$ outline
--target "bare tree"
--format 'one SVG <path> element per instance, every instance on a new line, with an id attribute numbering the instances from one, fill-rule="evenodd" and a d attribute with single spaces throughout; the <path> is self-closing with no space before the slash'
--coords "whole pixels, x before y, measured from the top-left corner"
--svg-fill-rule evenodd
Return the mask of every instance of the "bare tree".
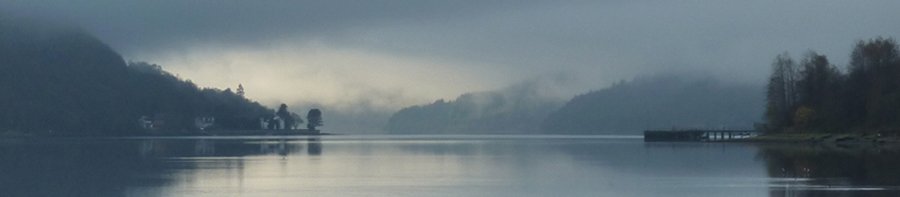
<path id="1" fill-rule="evenodd" d="M 782 53 L 776 57 L 772 64 L 773 71 L 769 79 L 769 83 L 767 87 L 767 100 L 766 119 L 769 125 L 775 128 L 779 128 L 789 126 L 791 119 L 792 109 L 796 101 L 796 67 L 794 62 L 787 53 Z"/>

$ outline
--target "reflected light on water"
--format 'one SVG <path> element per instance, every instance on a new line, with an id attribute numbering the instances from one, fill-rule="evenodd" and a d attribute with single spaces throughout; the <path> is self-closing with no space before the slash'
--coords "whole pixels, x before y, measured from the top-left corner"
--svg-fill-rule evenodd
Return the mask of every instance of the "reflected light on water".
<path id="1" fill-rule="evenodd" d="M 845 157 L 868 158 L 869 164 L 892 165 L 895 161 L 864 154 L 829 151 L 814 147 L 787 147 L 726 143 L 645 143 L 639 138 L 624 136 L 329 136 L 325 137 L 287 137 L 137 138 L 57 139 L 0 142 L 0 170 L 5 172 L 0 185 L 1 196 L 48 196 L 71 195 L 102 196 L 292 196 L 301 195 L 324 196 L 824 196 L 897 194 L 896 178 L 842 173 L 831 169 L 850 169 L 859 163 L 847 162 Z"/>

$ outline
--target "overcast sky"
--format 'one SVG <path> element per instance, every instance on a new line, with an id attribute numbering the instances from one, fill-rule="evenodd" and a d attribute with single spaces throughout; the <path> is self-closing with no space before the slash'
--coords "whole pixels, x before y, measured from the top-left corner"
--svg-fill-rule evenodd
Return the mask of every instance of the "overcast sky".
<path id="1" fill-rule="evenodd" d="M 133 1 L 5 0 L 0 3 L 0 10 L 20 15 L 47 18 L 77 24 L 117 49 L 126 59 L 161 64 L 165 69 L 204 86 L 226 88 L 244 84 L 249 97 L 271 106 L 277 103 L 311 103 L 339 108 L 363 104 L 377 108 L 394 109 L 407 105 L 425 103 L 441 98 L 451 99 L 464 92 L 495 89 L 527 79 L 549 75 L 570 77 L 573 92 L 602 88 L 614 81 L 663 72 L 703 72 L 738 82 L 762 84 L 769 71 L 769 64 L 776 54 L 786 51 L 797 57 L 811 48 L 826 55 L 841 68 L 845 65 L 854 41 L 880 36 L 900 38 L 900 1 L 827 1 L 819 0 L 785 1 L 768 0 L 748 1 L 531 1 L 524 0 L 488 1 L 369 0 L 365 1 L 199 1 L 183 0 L 161 1 Z"/>

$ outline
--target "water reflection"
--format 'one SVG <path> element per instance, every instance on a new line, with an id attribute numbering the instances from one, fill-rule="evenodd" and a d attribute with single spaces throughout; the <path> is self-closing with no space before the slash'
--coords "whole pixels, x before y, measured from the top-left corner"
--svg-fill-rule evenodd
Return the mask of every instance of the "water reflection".
<path id="1" fill-rule="evenodd" d="M 308 143 L 307 142 L 308 145 L 307 154 L 317 156 L 322 154 L 322 143 L 321 143 L 319 138 L 311 138 L 307 139 Z"/>
<path id="2" fill-rule="evenodd" d="M 138 194 L 151 196 L 166 195 L 160 188 L 170 187 L 183 179 L 173 170 L 190 171 L 201 169 L 223 169 L 242 170 L 246 167 L 243 159 L 233 159 L 249 156 L 271 155 L 286 156 L 300 153 L 306 145 L 308 155 L 321 155 L 323 147 L 319 140 L 314 137 L 307 140 L 251 140 L 235 139 L 229 140 L 207 139 L 134 139 L 128 140 L 88 139 L 56 139 L 6 140 L 0 141 L 0 196 L 125 196 Z M 177 162 L 188 157 L 188 162 Z M 207 162 L 197 158 L 207 158 Z M 243 176 L 235 179 L 243 181 Z"/>
<path id="3" fill-rule="evenodd" d="M 26 141 L 0 143 L 0 190 L 0 196 L 123 196 L 128 188 L 137 187 L 164 187 L 170 180 L 154 178 L 135 180 L 132 178 L 144 174 L 155 174 L 162 173 L 162 169 L 158 167 L 159 161 L 143 158 L 131 144 L 100 141 L 83 142 L 63 141 L 26 140 Z"/>
<path id="4" fill-rule="evenodd" d="M 760 147 L 760 155 L 766 162 L 768 176 L 773 177 L 771 192 L 771 196 L 778 197 L 788 196 L 792 197 L 797 196 L 896 196 L 900 195 L 898 186 L 900 182 L 900 148 L 893 146 L 884 146 L 867 144 L 850 146 L 819 145 L 764 145 Z"/>
<path id="5" fill-rule="evenodd" d="M 877 146 L 837 147 L 805 145 L 765 145 L 718 143 L 644 143 L 640 139 L 556 137 L 455 137 L 451 136 L 383 137 L 338 136 L 319 138 L 198 138 L 5 140 L 0 143 L 0 196 L 206 196 L 239 195 L 389 196 L 400 195 L 427 196 L 817 196 L 897 196 L 900 183 L 900 149 Z"/>
<path id="6" fill-rule="evenodd" d="M 322 152 L 322 144 L 318 138 L 310 138 L 306 139 L 269 139 L 257 140 L 235 139 L 150 139 L 132 140 L 139 144 L 138 151 L 142 157 L 155 157 L 159 158 L 166 157 L 235 157 L 259 155 L 273 155 L 284 156 L 293 155 L 302 152 L 305 147 L 308 155 L 320 155 Z"/>

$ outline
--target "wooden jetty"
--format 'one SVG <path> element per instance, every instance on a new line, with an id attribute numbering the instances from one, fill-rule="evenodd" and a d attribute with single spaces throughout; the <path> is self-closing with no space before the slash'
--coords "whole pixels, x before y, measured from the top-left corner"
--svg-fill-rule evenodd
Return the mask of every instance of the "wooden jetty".
<path id="1" fill-rule="evenodd" d="M 752 137 L 758 135 L 758 132 L 754 130 L 725 130 L 727 129 L 713 130 L 694 129 L 690 130 L 648 130 L 644 131 L 644 141 L 648 142 L 683 141 L 707 142 L 722 141 L 741 139 Z"/>
<path id="2" fill-rule="evenodd" d="M 311 131 L 306 129 L 299 129 L 295 130 L 222 130 L 202 132 L 200 133 L 201 135 L 218 136 L 282 136 L 305 135 L 330 135 L 332 134 L 322 132 L 318 130 Z"/>

